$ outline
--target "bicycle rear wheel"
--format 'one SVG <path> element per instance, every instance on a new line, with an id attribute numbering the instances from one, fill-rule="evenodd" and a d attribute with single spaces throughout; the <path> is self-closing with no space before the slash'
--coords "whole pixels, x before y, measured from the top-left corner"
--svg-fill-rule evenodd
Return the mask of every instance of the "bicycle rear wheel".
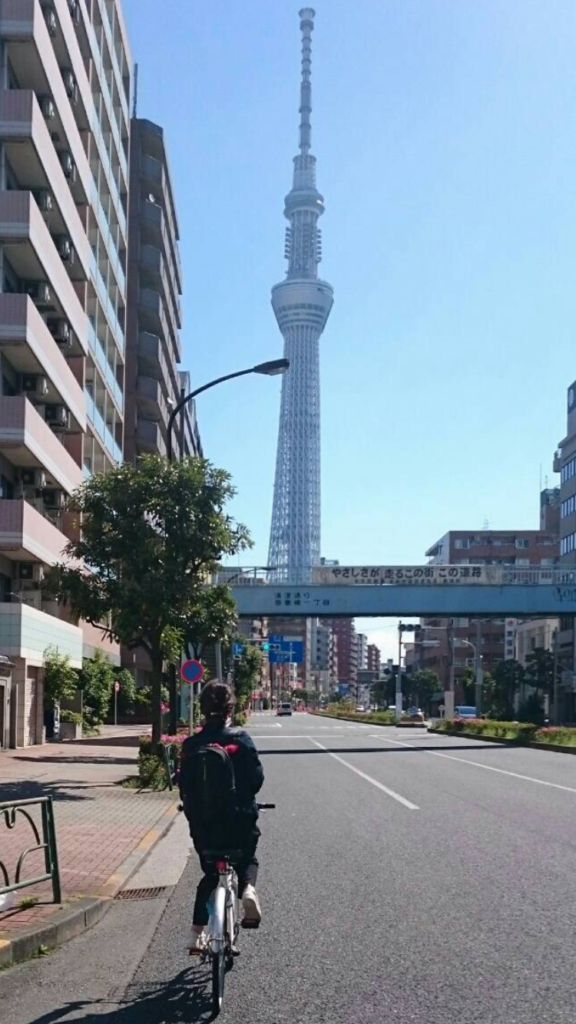
<path id="1" fill-rule="evenodd" d="M 219 952 L 212 955 L 212 1003 L 214 1015 L 218 1015 L 222 1009 L 224 993 L 226 966 L 224 950 L 220 948 Z"/>

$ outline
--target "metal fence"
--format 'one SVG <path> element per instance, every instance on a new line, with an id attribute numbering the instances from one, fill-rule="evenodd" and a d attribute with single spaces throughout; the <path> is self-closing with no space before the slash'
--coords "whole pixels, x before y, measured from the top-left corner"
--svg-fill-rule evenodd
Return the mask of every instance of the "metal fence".
<path id="1" fill-rule="evenodd" d="M 32 799 L 4 802 L 0 803 L 0 855 L 2 851 L 2 831 L 4 827 L 9 831 L 13 831 L 22 817 L 30 828 L 35 845 L 28 846 L 19 853 L 12 882 L 7 866 L 0 857 L 0 879 L 4 884 L 0 886 L 0 895 L 15 891 L 51 880 L 54 903 L 61 903 L 61 886 L 58 861 L 55 825 L 52 797 L 46 796 Z M 44 854 L 45 873 L 28 878 L 23 877 L 25 860 L 29 855 L 40 852 Z M 31 809 L 35 806 L 41 806 L 41 835 L 38 825 L 32 816 Z"/>

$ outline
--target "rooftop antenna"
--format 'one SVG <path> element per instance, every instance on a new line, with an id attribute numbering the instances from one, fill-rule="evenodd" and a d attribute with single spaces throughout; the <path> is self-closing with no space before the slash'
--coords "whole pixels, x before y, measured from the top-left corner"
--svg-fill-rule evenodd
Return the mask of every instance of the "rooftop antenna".
<path id="1" fill-rule="evenodd" d="M 483 529 L 485 531 L 489 531 L 491 526 L 490 522 L 487 517 L 484 518 Z"/>
<path id="2" fill-rule="evenodd" d="M 138 91 L 138 77 L 139 67 L 138 63 L 135 63 L 134 70 L 134 81 L 133 104 L 133 108 L 132 113 L 133 119 L 137 117 Z"/>

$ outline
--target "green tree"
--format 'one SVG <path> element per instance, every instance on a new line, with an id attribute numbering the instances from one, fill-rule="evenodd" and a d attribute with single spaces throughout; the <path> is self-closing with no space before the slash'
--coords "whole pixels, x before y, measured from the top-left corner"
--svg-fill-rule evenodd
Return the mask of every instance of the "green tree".
<path id="1" fill-rule="evenodd" d="M 545 695 L 551 695 L 554 687 L 554 656 L 552 652 L 541 647 L 535 649 L 526 656 L 526 663 L 525 682 L 536 690 L 536 694 L 539 700 Z"/>
<path id="2" fill-rule="evenodd" d="M 128 669 L 124 668 L 115 672 L 115 681 L 120 682 L 120 689 L 118 693 L 117 703 L 119 715 L 126 716 L 134 714 L 136 705 L 137 686 L 132 672 Z M 110 704 L 110 713 L 113 713 L 114 707 L 114 692 L 112 692 Z"/>
<path id="3" fill-rule="evenodd" d="M 44 686 L 44 704 L 46 708 L 51 710 L 55 704 L 72 699 L 78 688 L 78 676 L 76 671 L 70 664 L 70 659 L 68 655 L 61 655 L 55 647 L 50 646 L 46 650 L 44 656 L 44 670 L 43 674 Z"/>
<path id="4" fill-rule="evenodd" d="M 234 659 L 234 685 L 237 711 L 242 712 L 248 706 L 253 690 L 259 688 L 261 673 L 265 658 L 263 652 L 255 645 L 246 644 L 242 653 L 238 658 Z"/>
<path id="5" fill-rule="evenodd" d="M 82 714 L 86 727 L 90 730 L 97 729 L 104 721 L 108 712 L 115 679 L 117 674 L 115 666 L 109 661 L 101 650 L 96 649 L 93 658 L 84 659 L 82 668 L 78 673 L 78 687 L 82 692 Z"/>
<path id="6" fill-rule="evenodd" d="M 493 683 L 492 706 L 489 714 L 496 719 L 507 720 L 513 719 L 515 714 L 515 700 L 524 679 L 524 670 L 521 664 L 513 659 L 502 660 L 497 666 L 493 675 Z"/>
<path id="7" fill-rule="evenodd" d="M 431 711 L 431 704 L 433 695 L 442 689 L 437 673 L 429 669 L 422 669 L 414 674 L 411 680 L 411 688 L 415 703 L 427 712 Z"/>
<path id="8" fill-rule="evenodd" d="M 53 569 L 48 585 L 58 599 L 68 604 L 74 616 L 95 624 L 109 637 L 131 648 L 143 648 L 151 659 L 152 711 L 152 741 L 157 745 L 161 735 L 161 690 L 164 659 L 176 659 L 187 640 L 197 648 L 207 640 L 231 638 L 236 610 L 228 586 L 206 586 L 224 556 L 235 554 L 250 545 L 248 530 L 230 517 L 224 509 L 235 493 L 229 474 L 196 457 L 172 463 L 159 456 L 148 455 L 139 459 L 136 467 L 126 462 L 105 474 L 93 476 L 76 490 L 69 507 L 81 518 L 81 534 L 66 547 L 68 562 Z"/>
<path id="9" fill-rule="evenodd" d="M 317 699 L 315 691 L 302 688 L 296 688 L 292 690 L 291 699 L 294 701 L 302 701 L 307 706 L 312 706 Z"/>
<path id="10" fill-rule="evenodd" d="M 387 704 L 394 703 L 395 695 L 395 678 L 391 673 L 380 677 L 371 687 L 371 693 L 373 702 L 379 707 L 383 707 Z"/>

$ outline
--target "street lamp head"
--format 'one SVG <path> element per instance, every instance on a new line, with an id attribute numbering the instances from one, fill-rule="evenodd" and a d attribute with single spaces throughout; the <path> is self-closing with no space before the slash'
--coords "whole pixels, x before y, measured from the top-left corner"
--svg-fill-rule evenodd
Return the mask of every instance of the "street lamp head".
<path id="1" fill-rule="evenodd" d="M 289 369 L 290 363 L 288 359 L 284 358 L 274 360 L 265 362 L 257 365 L 253 368 L 253 372 L 255 373 L 272 376 L 285 373 Z"/>

